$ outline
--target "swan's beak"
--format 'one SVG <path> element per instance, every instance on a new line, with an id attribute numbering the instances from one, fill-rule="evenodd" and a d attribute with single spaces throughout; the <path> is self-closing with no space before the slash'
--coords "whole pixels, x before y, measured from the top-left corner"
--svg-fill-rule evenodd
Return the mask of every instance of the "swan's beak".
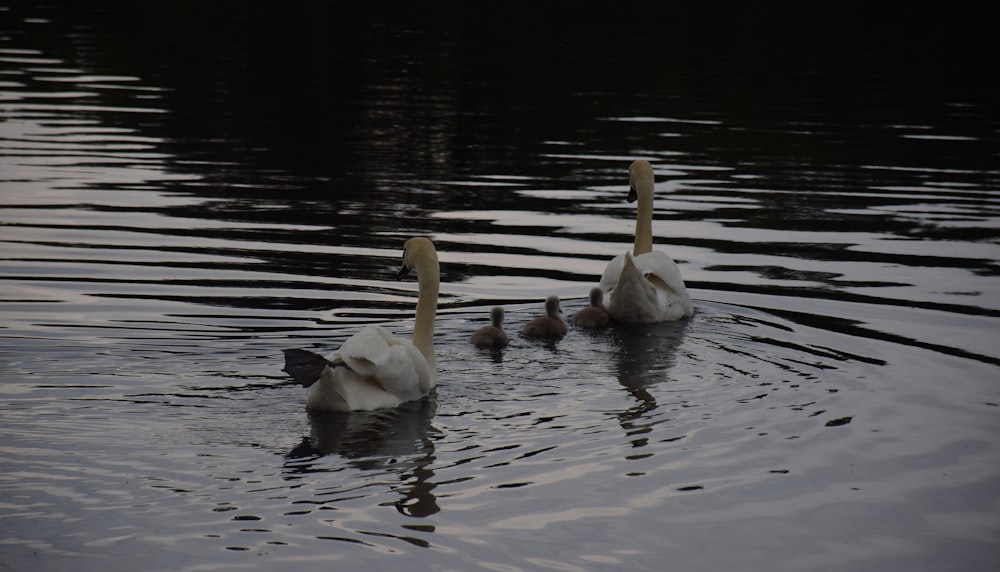
<path id="1" fill-rule="evenodd" d="M 410 272 L 411 268 L 404 263 L 396 275 L 396 280 L 400 280 L 407 276 Z"/>
<path id="2" fill-rule="evenodd" d="M 634 185 L 630 185 L 629 192 L 626 199 L 628 203 L 632 203 L 636 201 L 638 197 L 636 189 Z"/>

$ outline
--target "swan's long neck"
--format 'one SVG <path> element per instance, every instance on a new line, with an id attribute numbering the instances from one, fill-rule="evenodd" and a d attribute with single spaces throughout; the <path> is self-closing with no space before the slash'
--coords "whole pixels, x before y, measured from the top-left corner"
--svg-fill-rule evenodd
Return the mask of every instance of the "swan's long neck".
<path id="1" fill-rule="evenodd" d="M 436 362 L 433 343 L 435 320 L 438 300 L 440 279 L 438 262 L 436 254 L 430 253 L 430 255 L 422 257 L 416 265 L 419 293 L 416 311 L 414 331 L 412 341 L 425 358 L 430 366 L 432 371 L 436 371 Z"/>
<path id="2" fill-rule="evenodd" d="M 637 256 L 653 251 L 652 227 L 653 189 L 651 184 L 647 185 L 645 181 L 641 181 L 637 183 L 637 192 L 638 200 L 634 247 L 632 255 Z"/>

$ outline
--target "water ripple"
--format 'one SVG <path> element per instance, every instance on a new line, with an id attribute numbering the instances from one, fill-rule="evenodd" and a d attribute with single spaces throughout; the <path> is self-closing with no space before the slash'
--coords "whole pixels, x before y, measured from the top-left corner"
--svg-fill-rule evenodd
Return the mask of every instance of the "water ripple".
<path id="1" fill-rule="evenodd" d="M 369 23 L 330 6 L 301 19 L 295 6 L 193 19 L 170 3 L 112 14 L 101 8 L 10 7 L 0 37 L 0 315 L 0 431 L 0 556 L 10 569 L 206 569 L 311 563 L 395 570 L 416 558 L 435 569 L 662 569 L 666 556 L 676 570 L 869 568 L 875 562 L 922 570 L 940 561 L 984 570 L 997 561 L 997 528 L 989 502 L 1000 484 L 997 445 L 998 194 L 996 111 L 969 91 L 952 98 L 886 66 L 872 84 L 870 64 L 818 71 L 731 30 L 740 53 L 691 52 L 699 43 L 679 24 L 650 43 L 640 21 L 622 41 L 605 45 L 586 11 L 535 16 L 515 50 L 486 24 L 504 19 L 475 7 L 475 27 L 462 12 L 390 12 Z M 304 391 L 281 372 L 281 350 L 295 345 L 329 353 L 363 325 L 377 323 L 404 337 L 412 332 L 417 283 L 392 281 L 405 237 L 430 235 L 441 253 L 442 286 L 435 334 L 440 382 L 432 396 L 388 412 L 307 413 Z M 628 161 L 651 159 L 656 173 L 654 242 L 676 259 L 695 300 L 696 316 L 680 323 L 586 331 L 573 327 L 563 339 L 538 342 L 519 333 L 549 294 L 560 295 L 566 315 L 583 307 L 607 260 L 631 248 L 635 206 L 626 202 Z M 482 351 L 467 342 L 494 305 L 504 305 L 511 344 L 499 352 Z M 627 62 L 652 50 L 659 64 L 631 77 Z M 862 41 L 834 60 L 871 62 Z"/>

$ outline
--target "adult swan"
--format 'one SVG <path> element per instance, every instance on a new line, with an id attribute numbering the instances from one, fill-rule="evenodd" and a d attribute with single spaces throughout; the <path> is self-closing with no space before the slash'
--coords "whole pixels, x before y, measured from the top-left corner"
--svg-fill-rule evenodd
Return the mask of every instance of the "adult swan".
<path id="1" fill-rule="evenodd" d="M 627 202 L 638 202 L 634 247 L 631 255 L 627 252 L 612 259 L 607 266 L 600 282 L 600 289 L 606 293 L 608 311 L 615 321 L 649 323 L 683 319 L 693 314 L 693 305 L 678 267 L 674 261 L 662 251 L 653 251 L 652 226 L 654 175 L 650 162 L 636 159 L 630 166 L 630 187 Z"/>
<path id="2" fill-rule="evenodd" d="M 395 337 L 388 330 L 376 325 L 367 326 L 350 338 L 328 359 L 306 350 L 297 349 L 285 350 L 285 370 L 308 391 L 307 407 L 312 410 L 335 411 L 368 410 L 393 407 L 426 396 L 436 384 L 436 366 L 433 342 L 434 326 L 439 290 L 439 266 L 437 253 L 432 242 L 426 238 L 417 237 L 407 240 L 404 247 L 402 268 L 396 278 L 402 278 L 413 268 L 418 274 L 419 293 L 412 341 Z"/>

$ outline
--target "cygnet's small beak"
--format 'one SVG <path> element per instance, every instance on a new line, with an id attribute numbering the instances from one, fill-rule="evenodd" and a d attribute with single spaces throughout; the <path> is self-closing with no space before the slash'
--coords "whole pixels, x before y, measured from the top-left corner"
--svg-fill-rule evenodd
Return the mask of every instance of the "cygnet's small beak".
<path id="1" fill-rule="evenodd" d="M 636 189 L 634 185 L 630 185 L 629 192 L 626 199 L 628 203 L 632 203 L 636 201 L 638 197 Z"/>
<path id="2" fill-rule="evenodd" d="M 400 280 L 408 275 L 411 269 L 411 268 L 403 264 L 399 271 L 397 272 L 396 277 L 397 280 Z"/>

